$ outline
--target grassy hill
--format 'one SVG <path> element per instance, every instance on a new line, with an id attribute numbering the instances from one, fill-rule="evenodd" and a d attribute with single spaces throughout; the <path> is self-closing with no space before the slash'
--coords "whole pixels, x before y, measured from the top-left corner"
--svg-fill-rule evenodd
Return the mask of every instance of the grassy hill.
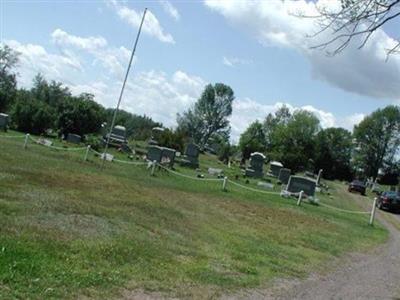
<path id="1" fill-rule="evenodd" d="M 184 178 L 159 170 L 153 178 L 146 167 L 107 163 L 104 171 L 100 170 L 101 160 L 91 154 L 87 162 L 83 161 L 84 152 L 63 152 L 31 144 L 27 150 L 22 149 L 23 139 L 7 139 L 1 132 L 0 146 L 0 298 L 75 298 L 84 296 L 96 298 L 119 297 L 123 291 L 139 289 L 159 292 L 178 297 L 192 297 L 215 296 L 242 288 L 266 286 L 275 278 L 298 278 L 322 269 L 327 261 L 350 251 L 360 251 L 385 241 L 388 232 L 379 225 L 372 227 L 367 225 L 368 216 L 346 214 L 326 208 L 307 204 L 297 207 L 295 200 L 251 192 L 228 184 L 228 192 L 221 191 L 221 182 L 206 182 Z M 342 184 L 330 182 L 333 197 L 319 195 L 322 202 L 342 208 L 360 210 L 356 205 L 348 200 Z M 202 156 L 200 164 L 206 175 L 206 166 L 225 167 L 210 156 Z M 195 171 L 178 167 L 178 172 L 195 176 Z M 234 168 L 226 171 L 231 176 L 240 171 Z M 248 185 L 257 189 L 255 180 Z M 120 159 L 127 159 L 119 153 Z"/>

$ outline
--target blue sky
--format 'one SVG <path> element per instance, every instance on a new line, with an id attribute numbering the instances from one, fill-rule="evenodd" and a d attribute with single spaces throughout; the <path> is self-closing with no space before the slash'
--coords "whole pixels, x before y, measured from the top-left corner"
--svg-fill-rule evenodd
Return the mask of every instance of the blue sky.
<path id="1" fill-rule="evenodd" d="M 20 52 L 19 85 L 28 88 L 35 73 L 42 72 L 47 79 L 65 82 L 75 94 L 86 91 L 94 93 L 97 100 L 106 106 L 112 106 L 116 101 L 138 24 L 138 19 L 145 6 L 150 9 L 137 51 L 137 55 L 122 106 L 126 110 L 140 114 L 147 114 L 169 126 L 175 126 L 175 114 L 191 106 L 207 83 L 223 82 L 231 86 L 236 96 L 233 115 L 231 119 L 233 141 L 255 119 L 263 119 L 268 112 L 274 112 L 283 102 L 293 108 L 303 108 L 313 111 L 320 119 L 323 126 L 342 126 L 350 129 L 367 114 L 380 107 L 399 102 L 400 57 L 395 57 L 385 62 L 384 50 L 392 41 L 390 37 L 399 32 L 393 26 L 378 32 L 363 50 L 356 50 L 357 41 L 343 53 L 334 57 L 327 57 L 323 51 L 311 50 L 309 46 L 328 37 L 320 36 L 313 40 L 305 36 L 315 29 L 308 21 L 292 16 L 290 9 L 300 9 L 311 13 L 315 3 L 273 0 L 269 1 L 197 1 L 13 1 L 1 0 L 1 40 Z"/>

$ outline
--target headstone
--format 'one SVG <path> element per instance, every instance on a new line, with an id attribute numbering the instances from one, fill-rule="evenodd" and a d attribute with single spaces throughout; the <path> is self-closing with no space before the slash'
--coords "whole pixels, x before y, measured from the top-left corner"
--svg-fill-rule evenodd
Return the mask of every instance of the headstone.
<path id="1" fill-rule="evenodd" d="M 282 163 L 276 161 L 272 161 L 270 164 L 270 171 L 272 176 L 277 177 L 279 176 L 279 173 L 280 171 L 283 167 Z"/>
<path id="2" fill-rule="evenodd" d="M 250 155 L 250 163 L 249 167 L 245 169 L 245 175 L 251 177 L 255 177 L 260 178 L 264 176 L 263 169 L 265 158 L 264 154 L 257 152 L 255 152 Z"/>
<path id="3" fill-rule="evenodd" d="M 71 143 L 78 144 L 82 143 L 81 142 L 81 137 L 80 135 L 68 133 L 67 137 L 67 141 Z"/>
<path id="4" fill-rule="evenodd" d="M 281 168 L 279 174 L 278 179 L 281 183 L 286 184 L 287 184 L 291 175 L 291 170 L 286 168 Z"/>
<path id="5" fill-rule="evenodd" d="M 161 159 L 160 163 L 164 165 L 168 165 L 171 169 L 173 167 L 175 159 L 176 154 L 176 150 L 174 149 L 163 147 L 162 148 L 161 155 Z"/>
<path id="6" fill-rule="evenodd" d="M 108 153 L 102 153 L 100 156 L 101 159 L 108 161 L 113 161 L 114 157 L 114 156 Z"/>
<path id="7" fill-rule="evenodd" d="M 155 161 L 159 163 L 161 162 L 163 148 L 158 146 L 149 146 L 148 149 L 147 156 L 147 160 L 151 161 L 151 162 Z"/>
<path id="8" fill-rule="evenodd" d="M 213 175 L 221 175 L 223 171 L 222 169 L 212 168 L 208 168 L 208 174 Z"/>
<path id="9" fill-rule="evenodd" d="M 316 181 L 305 177 L 297 176 L 290 176 L 289 181 L 287 185 L 286 191 L 290 193 L 298 193 L 302 191 L 308 196 L 314 197 L 315 193 L 316 185 Z"/>
<path id="10" fill-rule="evenodd" d="M 0 114 L 0 129 L 5 130 L 3 131 L 7 131 L 8 125 L 9 116 L 7 114 L 1 113 Z"/>
<path id="11" fill-rule="evenodd" d="M 199 166 L 199 162 L 198 158 L 199 154 L 199 147 L 196 145 L 192 143 L 191 143 L 187 145 L 185 153 L 185 156 L 183 160 L 181 160 L 181 164 L 187 166 L 189 166 L 193 168 L 198 168 Z"/>
<path id="12" fill-rule="evenodd" d="M 149 141 L 148 142 L 149 145 L 159 145 L 159 143 L 161 136 L 165 129 L 161 127 L 155 127 L 153 128 L 152 129 L 152 135 Z"/>
<path id="13" fill-rule="evenodd" d="M 123 126 L 118 125 L 113 127 L 110 137 L 110 144 L 115 146 L 119 146 L 127 143 L 126 136 L 126 128 Z M 108 137 L 108 135 L 107 133 L 105 137 L 104 135 L 104 140 L 107 141 Z"/>
<path id="14" fill-rule="evenodd" d="M 316 183 L 319 187 L 321 179 L 321 178 L 323 171 L 323 169 L 320 169 L 318 173 L 317 180 L 316 178 Z"/>
<path id="15" fill-rule="evenodd" d="M 265 189 L 273 189 L 274 187 L 274 185 L 270 183 L 264 182 L 258 182 L 257 185 L 258 186 Z"/>
<path id="16" fill-rule="evenodd" d="M 39 144 L 46 146 L 51 146 L 53 145 L 52 141 L 48 140 L 44 138 L 40 137 L 36 142 Z"/>

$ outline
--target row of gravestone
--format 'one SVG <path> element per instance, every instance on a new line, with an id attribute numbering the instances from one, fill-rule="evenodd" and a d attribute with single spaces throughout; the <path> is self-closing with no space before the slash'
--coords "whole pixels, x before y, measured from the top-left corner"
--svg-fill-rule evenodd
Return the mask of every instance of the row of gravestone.
<path id="1" fill-rule="evenodd" d="M 279 162 L 274 161 L 270 163 L 270 170 L 268 173 L 269 176 L 276 177 L 281 183 L 286 185 L 286 191 L 289 193 L 298 193 L 302 190 L 306 195 L 314 197 L 315 193 L 316 186 L 320 185 L 320 181 L 322 174 L 322 168 L 319 172 L 316 180 L 300 176 L 292 176 L 290 169 L 286 168 Z M 249 167 L 245 171 L 245 175 L 249 177 L 255 177 L 260 178 L 264 177 L 264 173 L 263 169 L 265 160 L 265 157 L 262 153 L 256 152 L 251 154 L 250 158 Z"/>
<path id="2" fill-rule="evenodd" d="M 153 145 L 149 145 L 147 153 L 147 160 L 151 161 L 155 161 L 160 164 L 165 165 L 171 168 L 173 167 L 175 160 L 177 151 L 174 149 L 158 146 Z M 199 168 L 199 155 L 200 151 L 198 146 L 192 143 L 187 145 L 184 155 L 180 160 L 180 164 L 184 166 L 188 166 L 194 168 Z"/>

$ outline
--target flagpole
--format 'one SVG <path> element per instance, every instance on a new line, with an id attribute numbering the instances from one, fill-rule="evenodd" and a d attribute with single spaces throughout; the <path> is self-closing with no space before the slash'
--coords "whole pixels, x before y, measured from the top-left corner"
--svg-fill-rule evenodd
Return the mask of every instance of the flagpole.
<path id="1" fill-rule="evenodd" d="M 145 18 L 147 10 L 147 8 L 145 8 L 139 28 L 131 55 L 127 70 L 125 76 L 121 90 L 116 108 L 114 112 L 109 132 L 108 134 L 106 143 L 103 155 L 103 159 L 101 167 L 101 169 L 103 169 L 106 158 L 106 154 L 108 149 L 111 135 L 113 129 L 115 125 L 115 121 L 123 95 L 125 87 L 128 77 L 133 60 L 133 59 L 139 39 L 141 31 Z"/>

